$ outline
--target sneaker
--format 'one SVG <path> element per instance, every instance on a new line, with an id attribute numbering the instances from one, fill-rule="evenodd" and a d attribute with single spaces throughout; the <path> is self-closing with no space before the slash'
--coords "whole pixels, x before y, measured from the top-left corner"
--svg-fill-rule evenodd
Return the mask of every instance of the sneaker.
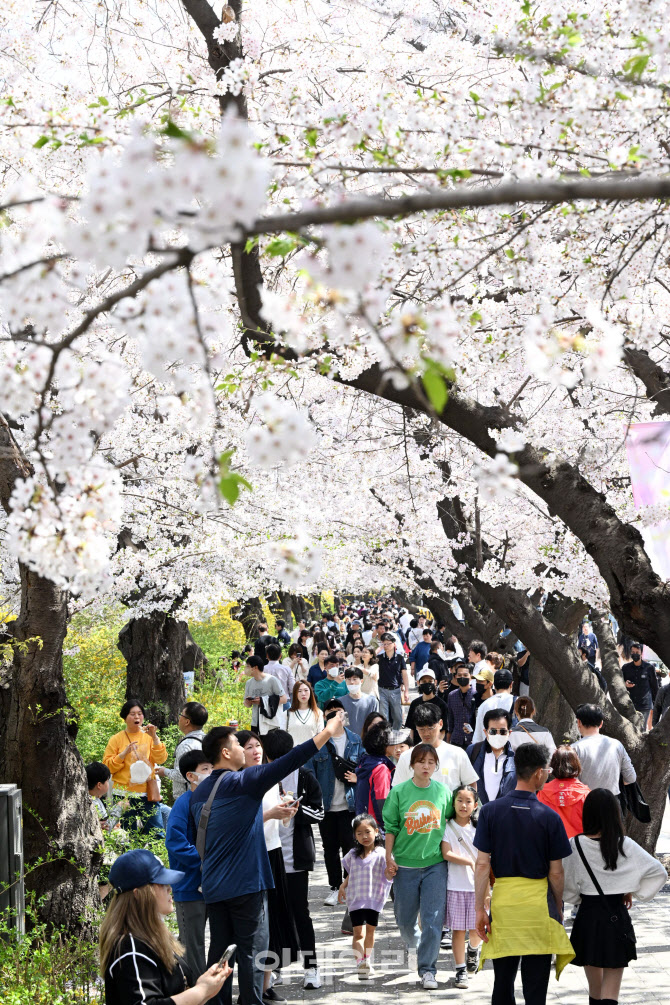
<path id="1" fill-rule="evenodd" d="M 270 986 L 263 994 L 263 1002 L 284 1002 L 287 1000 L 281 996 Z"/>
<path id="2" fill-rule="evenodd" d="M 328 894 L 324 900 L 324 905 L 326 906 L 333 907 L 337 905 L 338 899 L 338 890 L 335 888 L 331 888 Z"/>
<path id="3" fill-rule="evenodd" d="M 467 989 L 469 986 L 467 976 L 466 969 L 467 968 L 463 967 L 456 970 L 455 983 L 454 987 L 461 989 Z"/>
<path id="4" fill-rule="evenodd" d="M 441 940 L 440 944 L 442 949 L 452 949 L 452 937 L 450 929 L 444 929 L 442 933 Z"/>
<path id="5" fill-rule="evenodd" d="M 317 967 L 305 968 L 303 985 L 304 989 L 316 989 L 320 988 L 322 983 L 320 977 L 319 972 Z"/>
<path id="6" fill-rule="evenodd" d="M 359 980 L 366 980 L 370 978 L 372 971 L 370 957 L 364 956 L 359 959 L 357 965 L 357 974 Z"/>
<path id="7" fill-rule="evenodd" d="M 420 979 L 422 988 L 426 990 L 433 990 L 438 988 L 438 984 L 435 975 L 429 972 L 422 974 Z"/>
<path id="8" fill-rule="evenodd" d="M 478 971 L 481 951 L 481 946 L 474 949 L 468 948 L 466 958 L 466 968 L 468 973 L 475 973 Z"/>
<path id="9" fill-rule="evenodd" d="M 272 987 L 280 985 L 284 983 L 282 974 L 280 969 L 272 972 L 271 978 L 271 982 L 270 986 Z"/>

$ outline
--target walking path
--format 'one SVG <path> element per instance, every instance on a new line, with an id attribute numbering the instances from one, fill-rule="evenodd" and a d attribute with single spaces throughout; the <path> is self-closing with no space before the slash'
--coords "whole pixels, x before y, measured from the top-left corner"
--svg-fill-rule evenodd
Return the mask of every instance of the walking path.
<path id="1" fill-rule="evenodd" d="M 492 964 L 488 962 L 482 972 L 471 977 L 469 990 L 454 989 L 453 958 L 450 951 L 441 950 L 437 977 L 439 989 L 430 993 L 419 988 L 415 967 L 409 970 L 407 956 L 394 920 L 392 902 L 388 901 L 380 920 L 375 951 L 375 966 L 378 976 L 366 982 L 359 981 L 354 971 L 351 938 L 340 934 L 343 907 L 329 908 L 322 905 L 328 891 L 325 870 L 319 862 L 310 882 L 310 902 L 315 928 L 323 988 L 306 992 L 302 986 L 302 967 L 296 963 L 284 971 L 284 983 L 276 990 L 290 1002 L 320 1002 L 335 994 L 336 1005 L 360 1005 L 363 997 L 367 1005 L 406 1005 L 425 1004 L 427 996 L 446 1001 L 462 1001 L 477 1005 L 489 1005 L 493 981 Z M 657 1004 L 670 1005 L 670 882 L 651 904 L 634 906 L 632 916 L 637 935 L 638 957 L 625 976 L 619 1001 L 622 1005 Z M 587 983 L 580 968 L 568 966 L 557 983 L 552 972 L 547 1002 L 554 1004 L 562 1001 L 566 1005 L 588 1005 Z M 517 978 L 517 1001 L 523 1002 L 520 979 Z"/>

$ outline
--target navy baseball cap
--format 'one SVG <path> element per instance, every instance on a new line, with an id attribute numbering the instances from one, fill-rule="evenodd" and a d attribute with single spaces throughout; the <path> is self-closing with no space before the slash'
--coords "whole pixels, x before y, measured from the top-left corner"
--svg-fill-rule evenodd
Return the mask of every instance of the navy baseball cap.
<path id="1" fill-rule="evenodd" d="M 184 872 L 165 868 L 160 860 L 151 851 L 144 849 L 134 849 L 123 854 L 116 859 L 109 872 L 109 881 L 113 888 L 119 893 L 142 887 L 149 884 L 172 885 L 182 880 L 186 876 Z"/>

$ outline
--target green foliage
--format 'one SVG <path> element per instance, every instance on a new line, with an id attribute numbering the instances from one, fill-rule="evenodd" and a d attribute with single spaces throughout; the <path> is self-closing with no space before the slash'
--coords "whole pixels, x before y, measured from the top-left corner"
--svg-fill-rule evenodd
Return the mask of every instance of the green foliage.
<path id="1" fill-rule="evenodd" d="M 225 500 L 232 506 L 237 502 L 242 487 L 252 491 L 252 485 L 241 475 L 237 472 L 231 469 L 230 464 L 234 451 L 234 449 L 223 452 L 219 458 L 220 478 L 218 484 L 219 491 Z"/>
<path id="2" fill-rule="evenodd" d="M 57 931 L 49 933 L 38 917 L 35 900 L 28 897 L 26 915 L 29 933 L 18 945 L 9 926 L 10 919 L 7 914 L 0 917 L 0 984 L 2 1005 L 98 1005 L 103 1005 L 104 990 L 98 974 L 98 949 L 96 939 L 80 939 Z"/>

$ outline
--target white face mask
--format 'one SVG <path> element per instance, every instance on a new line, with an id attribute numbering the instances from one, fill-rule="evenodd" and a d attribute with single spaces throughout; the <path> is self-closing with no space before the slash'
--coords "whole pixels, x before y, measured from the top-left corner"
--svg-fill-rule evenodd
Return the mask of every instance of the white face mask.
<path id="1" fill-rule="evenodd" d="M 336 678 L 340 673 L 340 669 L 337 667 L 333 667 L 328 669 L 328 673 L 331 677 Z"/>
<path id="2" fill-rule="evenodd" d="M 502 749 L 506 744 L 508 740 L 508 736 L 502 736 L 498 734 L 494 735 L 487 735 L 488 742 L 490 746 L 494 749 Z"/>
<path id="3" fill-rule="evenodd" d="M 208 778 L 211 772 L 200 773 L 198 772 L 193 772 L 197 780 L 198 784 Z"/>
<path id="4" fill-rule="evenodd" d="M 358 683 L 352 684 L 347 682 L 347 686 L 349 693 L 353 694 L 357 694 L 360 692 L 362 684 Z"/>

